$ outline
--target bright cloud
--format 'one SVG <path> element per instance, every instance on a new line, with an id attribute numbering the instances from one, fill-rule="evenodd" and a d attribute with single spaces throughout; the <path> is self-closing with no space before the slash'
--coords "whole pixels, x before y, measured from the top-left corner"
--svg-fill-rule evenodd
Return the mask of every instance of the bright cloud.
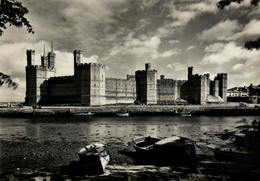
<path id="1" fill-rule="evenodd" d="M 241 24 L 240 26 L 237 20 L 231 20 L 227 19 L 227 20 L 220 22 L 214 26 L 209 29 L 205 30 L 200 34 L 199 33 L 198 38 L 202 40 L 213 41 L 220 40 L 224 41 L 231 40 L 234 34 L 235 33 L 241 29 Z"/>
<path id="2" fill-rule="evenodd" d="M 248 50 L 236 45 L 234 42 L 231 42 L 224 45 L 223 49 L 219 49 L 219 50 L 214 52 L 210 52 L 203 57 L 202 62 L 206 63 L 219 64 L 223 64 L 228 62 L 242 60 L 249 61 L 256 61 L 260 55 L 260 52 L 255 50 L 251 51 Z"/>

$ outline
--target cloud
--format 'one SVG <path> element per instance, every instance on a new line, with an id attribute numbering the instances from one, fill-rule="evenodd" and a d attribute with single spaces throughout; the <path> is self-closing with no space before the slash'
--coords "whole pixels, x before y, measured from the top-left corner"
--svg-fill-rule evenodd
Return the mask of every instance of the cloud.
<path id="1" fill-rule="evenodd" d="M 233 38 L 234 33 L 239 32 L 237 31 L 241 30 L 241 26 L 238 22 L 237 20 L 232 20 L 226 19 L 228 20 L 222 21 L 220 22 L 215 25 L 209 29 L 203 31 L 202 33 L 198 34 L 198 38 L 202 40 L 210 41 L 214 41 L 218 40 L 227 41 L 233 39 L 232 36 Z"/>
<path id="2" fill-rule="evenodd" d="M 197 16 L 198 16 L 204 13 L 216 13 L 218 10 L 216 6 L 216 0 L 207 0 L 203 1 L 199 1 L 185 2 L 185 1 L 181 3 L 182 2 L 178 2 L 175 4 L 168 4 L 168 6 L 170 10 L 170 16 L 175 20 L 174 24 L 178 26 L 185 25 L 188 23 Z"/>
<path id="3" fill-rule="evenodd" d="M 159 57 L 165 58 L 170 57 L 174 55 L 176 55 L 180 53 L 180 50 L 175 49 L 173 50 L 169 50 L 164 52 L 160 54 L 159 53 Z"/>
<path id="4" fill-rule="evenodd" d="M 260 36 L 260 20 L 254 19 L 249 22 L 249 23 L 245 25 L 241 32 L 236 33 L 236 34 L 231 38 L 236 39 L 244 38 L 244 39 L 249 37 Z"/>
<path id="5" fill-rule="evenodd" d="M 176 63 L 167 64 L 167 66 L 166 67 L 175 71 L 182 71 L 186 69 L 186 65 L 182 64 L 178 62 L 174 62 Z"/>
<path id="6" fill-rule="evenodd" d="M 207 53 L 210 53 L 219 52 L 225 47 L 225 43 L 221 43 L 217 42 L 219 43 L 210 44 L 209 46 L 205 47 L 204 51 Z"/>
<path id="7" fill-rule="evenodd" d="M 243 70 L 244 64 L 240 63 L 236 64 L 232 67 L 233 72 L 234 71 L 239 71 Z"/>
<path id="8" fill-rule="evenodd" d="M 187 50 L 191 50 L 195 48 L 196 47 L 192 45 L 188 47 L 187 46 Z"/>
<path id="9" fill-rule="evenodd" d="M 174 40 L 169 40 L 168 43 L 172 44 L 176 44 L 180 42 L 179 40 L 176 40 L 172 39 Z"/>
<path id="10" fill-rule="evenodd" d="M 260 55 L 260 52 L 258 51 L 250 51 L 239 46 L 237 46 L 235 42 L 231 42 L 224 45 L 223 49 L 220 49 L 213 52 L 208 52 L 204 57 L 202 60 L 202 62 L 207 63 L 218 64 L 222 64 L 233 61 L 246 60 L 246 61 L 250 60 L 252 61 L 256 61 Z"/>
<path id="11" fill-rule="evenodd" d="M 234 42 L 230 42 L 225 44 L 219 45 L 214 44 L 210 47 L 224 46 L 220 49 L 214 49 L 214 51 L 207 51 L 206 55 L 203 57 L 201 66 L 205 68 L 209 68 L 215 72 L 219 72 L 219 71 L 228 73 L 229 81 L 229 87 L 242 85 L 240 84 L 247 82 L 248 84 L 253 83 L 259 83 L 259 78 L 260 74 L 259 70 L 260 64 L 259 59 L 260 55 L 260 51 L 255 51 L 257 50 L 250 51 L 239 46 Z"/>
<path id="12" fill-rule="evenodd" d="M 223 41 L 238 40 L 242 39 L 244 40 L 249 38 L 250 37 L 256 37 L 260 35 L 260 21 L 256 19 L 250 20 L 250 22 L 243 27 L 241 23 L 239 25 L 238 20 L 231 20 L 227 19 L 218 23 L 209 29 L 203 31 L 202 33 L 198 34 L 198 38 L 201 40 L 212 41 Z"/>

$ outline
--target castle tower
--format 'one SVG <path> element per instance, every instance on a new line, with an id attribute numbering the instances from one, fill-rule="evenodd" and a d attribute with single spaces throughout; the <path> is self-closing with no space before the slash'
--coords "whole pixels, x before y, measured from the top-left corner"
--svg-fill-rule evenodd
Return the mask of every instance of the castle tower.
<path id="1" fill-rule="evenodd" d="M 27 50 L 27 64 L 28 66 L 33 65 L 35 65 L 35 51 L 33 50 Z"/>
<path id="2" fill-rule="evenodd" d="M 152 64 L 148 63 L 146 64 L 145 65 L 145 70 L 140 70 L 135 72 L 136 82 L 136 94 L 137 96 L 136 101 L 143 104 L 157 104 L 157 70 L 151 70 L 151 65 Z"/>
<path id="3" fill-rule="evenodd" d="M 26 105 L 35 106 L 38 104 L 41 104 L 41 102 L 47 102 L 46 97 L 47 99 L 47 88 L 44 82 L 51 77 L 55 76 L 55 54 L 53 51 L 53 47 L 52 50 L 48 55 L 46 58 L 45 53 L 41 57 L 41 65 L 35 65 L 34 58 L 35 51 L 33 50 L 27 50 L 27 65 L 25 69 L 26 69 L 26 94 L 25 101 Z"/>
<path id="4" fill-rule="evenodd" d="M 210 84 L 210 95 L 215 96 L 217 96 L 215 97 L 219 96 L 219 82 L 215 77 L 214 81 L 211 81 Z"/>
<path id="5" fill-rule="evenodd" d="M 227 84 L 228 74 L 226 73 L 221 73 L 217 74 L 216 78 L 219 82 L 219 88 L 218 92 L 219 90 L 219 96 L 225 101 L 223 102 L 227 102 Z"/>
<path id="6" fill-rule="evenodd" d="M 51 42 L 51 51 L 48 53 L 47 58 L 47 68 L 50 70 L 55 70 L 56 66 L 55 68 L 55 62 L 56 54 L 54 53 L 53 46 L 53 42 Z"/>
<path id="7" fill-rule="evenodd" d="M 191 66 L 192 67 L 188 67 L 188 80 L 190 80 L 193 74 L 193 67 Z"/>
<path id="8" fill-rule="evenodd" d="M 76 72 L 76 76 L 77 86 L 80 87 L 81 100 L 81 104 L 84 105 L 90 106 L 97 105 L 104 105 L 105 103 L 105 66 L 101 64 L 91 63 L 87 64 L 83 64 L 77 65 L 76 69 L 75 67 Z"/>
<path id="9" fill-rule="evenodd" d="M 76 72 L 76 67 L 81 63 L 83 59 L 83 55 L 81 50 L 74 50 L 73 54 L 74 58 L 74 76 Z"/>

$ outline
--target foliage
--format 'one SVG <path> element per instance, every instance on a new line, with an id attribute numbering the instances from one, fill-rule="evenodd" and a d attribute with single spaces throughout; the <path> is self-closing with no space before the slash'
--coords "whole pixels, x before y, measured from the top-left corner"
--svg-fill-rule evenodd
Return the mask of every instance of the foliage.
<path id="1" fill-rule="evenodd" d="M 217 7 L 221 9 L 223 9 L 227 6 L 229 6 L 232 2 L 239 3 L 239 4 L 245 0 L 221 0 L 217 3 Z M 251 0 L 251 4 L 255 6 L 257 6 L 259 2 L 259 0 Z"/>
<path id="2" fill-rule="evenodd" d="M 6 85 L 10 88 L 13 88 L 15 90 L 18 86 L 18 84 L 12 80 L 10 76 L 5 74 L 1 72 L 0 73 L 0 87 L 4 86 L 2 85 Z"/>
<path id="3" fill-rule="evenodd" d="M 256 39 L 258 40 L 252 41 L 248 41 L 245 43 L 245 47 L 250 50 L 253 49 L 260 49 L 260 38 Z"/>
<path id="4" fill-rule="evenodd" d="M 21 27 L 26 26 L 29 33 L 34 33 L 32 27 L 29 22 L 27 18 L 24 15 L 28 13 L 28 9 L 22 5 L 22 3 L 16 0 L 0 0 L 0 37 L 4 31 L 7 27 L 5 27 L 9 24 L 10 26 Z"/>

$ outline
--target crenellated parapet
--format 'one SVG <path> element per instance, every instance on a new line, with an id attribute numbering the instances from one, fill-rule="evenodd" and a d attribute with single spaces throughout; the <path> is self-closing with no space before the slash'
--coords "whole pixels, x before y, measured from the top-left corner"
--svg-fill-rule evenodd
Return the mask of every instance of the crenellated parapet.
<path id="1" fill-rule="evenodd" d="M 77 68 L 79 69 L 90 68 L 90 67 L 95 69 L 96 68 L 100 68 L 105 69 L 105 65 L 98 63 L 79 63 L 81 64 L 77 64 Z"/>
<path id="2" fill-rule="evenodd" d="M 157 73 L 157 70 L 153 69 L 154 70 L 147 70 L 149 71 L 145 70 L 138 70 L 135 72 L 140 73 L 147 73 L 148 72 Z"/>
<path id="3" fill-rule="evenodd" d="M 59 82 L 73 81 L 75 80 L 75 76 L 60 76 L 56 77 L 52 77 L 48 79 L 48 82 L 55 83 L 53 82 L 58 82 L 61 83 Z"/>

